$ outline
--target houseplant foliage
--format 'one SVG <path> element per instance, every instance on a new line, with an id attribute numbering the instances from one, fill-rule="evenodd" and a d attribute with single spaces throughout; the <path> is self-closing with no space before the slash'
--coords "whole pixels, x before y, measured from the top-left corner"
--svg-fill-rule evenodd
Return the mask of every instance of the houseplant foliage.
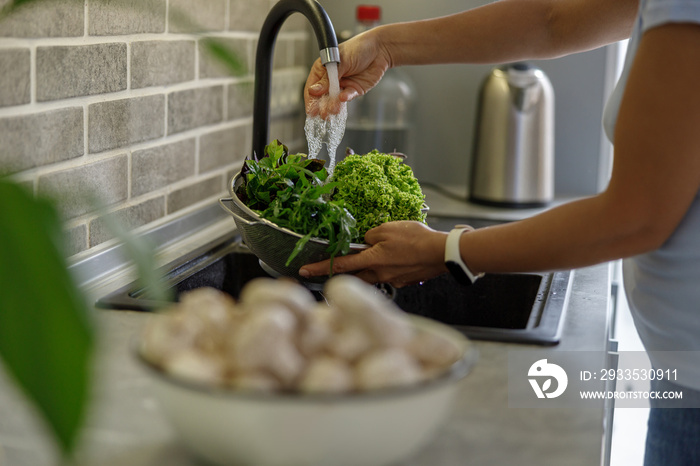
<path id="1" fill-rule="evenodd" d="M 91 310 L 69 272 L 63 246 L 65 241 L 62 222 L 54 203 L 48 199 L 37 199 L 18 184 L 2 176 L 6 174 L 0 166 L 0 358 L 6 370 L 44 418 L 65 458 L 69 458 L 73 453 L 87 407 L 91 383 L 91 360 L 96 338 L 89 314 Z M 156 297 L 166 295 L 155 273 L 152 249 L 140 239 L 125 231 L 114 218 L 105 217 L 110 229 L 125 246 L 128 255 L 134 259 L 142 284 L 148 285 Z M 235 77 L 248 73 L 244 63 L 222 40 L 199 34 L 199 41 L 211 56 L 218 61 Z M 28 5 L 42 3 L 50 5 L 51 0 L 10 0 L 0 7 L 0 21 Z M 125 0 L 101 0 L 113 7 L 148 10 L 150 3 Z M 171 10 L 171 20 L 190 30 L 202 30 L 183 14 Z M 0 162 L 4 150 L 0 145 Z M 82 4 L 85 0 L 70 0 Z"/>
<path id="2" fill-rule="evenodd" d="M 6 180 L 0 180 L 0 287 L 0 355 L 8 372 L 12 375 L 26 395 L 36 406 L 48 423 L 64 453 L 69 454 L 73 449 L 85 410 L 90 381 L 90 361 L 94 345 L 94 334 L 85 302 L 68 271 L 63 252 L 63 240 L 62 223 L 53 204 L 45 199 L 36 199 L 19 185 Z"/>

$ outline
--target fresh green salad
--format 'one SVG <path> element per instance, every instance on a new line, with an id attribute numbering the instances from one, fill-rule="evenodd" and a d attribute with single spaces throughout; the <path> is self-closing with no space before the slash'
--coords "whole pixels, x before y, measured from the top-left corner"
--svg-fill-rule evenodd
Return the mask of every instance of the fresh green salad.
<path id="1" fill-rule="evenodd" d="M 242 170 L 245 180 L 244 189 L 236 193 L 238 197 L 249 207 L 262 217 L 280 226 L 304 235 L 296 244 L 286 263 L 287 267 L 312 237 L 327 239 L 330 243 L 327 251 L 334 257 L 339 254 L 344 255 L 349 252 L 351 242 L 357 237 L 356 222 L 342 200 L 330 200 L 330 194 L 337 185 L 333 183 L 324 183 L 328 176 L 323 160 L 309 159 L 303 154 L 290 154 L 286 146 L 275 140 L 265 148 L 266 156 L 257 160 L 246 160 Z"/>
<path id="2" fill-rule="evenodd" d="M 425 197 L 418 182 L 409 166 L 403 163 L 401 158 L 375 150 L 365 155 L 352 154 L 348 156 L 336 166 L 331 181 L 337 185 L 332 197 L 336 201 L 344 201 L 347 208 L 357 221 L 358 241 L 362 241 L 367 231 L 385 222 L 399 220 L 412 220 L 425 222 L 426 215 L 423 211 Z"/>
<path id="3" fill-rule="evenodd" d="M 304 235 L 297 243 L 287 261 L 288 266 L 312 237 L 328 240 L 331 258 L 349 253 L 351 242 L 362 242 L 366 231 L 384 222 L 396 220 L 410 220 L 425 221 L 424 198 L 420 186 L 411 169 L 398 157 L 373 151 L 365 155 L 350 154 L 336 166 L 333 176 L 329 179 L 322 160 L 310 159 L 304 154 L 290 154 L 286 146 L 275 140 L 265 148 L 265 156 L 258 160 L 246 160 L 242 170 L 244 183 L 235 194 L 250 208 L 266 219 L 280 226 Z"/>

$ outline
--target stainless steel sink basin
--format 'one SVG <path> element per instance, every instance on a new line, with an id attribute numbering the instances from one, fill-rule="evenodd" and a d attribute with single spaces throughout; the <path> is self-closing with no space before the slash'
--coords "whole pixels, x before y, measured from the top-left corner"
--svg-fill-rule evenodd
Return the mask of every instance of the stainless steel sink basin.
<path id="1" fill-rule="evenodd" d="M 566 308 L 570 279 L 570 272 L 535 274 L 490 274 L 470 286 L 461 286 L 446 274 L 421 284 L 398 289 L 384 286 L 384 290 L 404 311 L 429 317 L 453 326 L 471 338 L 488 340 L 549 345 L 559 343 Z M 224 290 L 236 298 L 244 285 L 252 278 L 269 275 L 260 267 L 257 257 L 250 253 L 237 236 L 224 238 L 205 246 L 176 262 L 163 268 L 163 272 L 176 299 L 179 294 L 190 289 L 206 286 Z M 149 299 L 147 290 L 131 284 L 100 299 L 96 304 L 100 308 L 150 311 L 164 305 Z M 483 222 L 471 221 L 476 226 L 484 226 Z M 323 298 L 319 292 L 314 292 L 319 300 Z M 450 226 L 443 225 L 439 228 L 449 229 Z"/>

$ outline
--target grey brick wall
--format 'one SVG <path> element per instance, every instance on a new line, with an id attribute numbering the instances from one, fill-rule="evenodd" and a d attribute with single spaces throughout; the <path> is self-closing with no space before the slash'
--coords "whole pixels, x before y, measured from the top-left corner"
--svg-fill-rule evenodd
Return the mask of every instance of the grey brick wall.
<path id="1" fill-rule="evenodd" d="M 0 70 L 3 70 L 0 76 L 0 106 L 10 106 L 30 103 L 30 87 L 31 55 L 29 48 L 8 48 L 10 49 L 0 50 Z"/>
<path id="2" fill-rule="evenodd" d="M 273 0 L 55 0 L 33 2 L 0 21 L 0 176 L 9 176 L 39 194 L 55 196 L 66 224 L 68 254 L 90 255 L 113 237 L 96 204 L 100 204 L 130 228 L 145 227 L 168 216 L 174 217 L 214 203 L 227 192 L 227 184 L 250 150 L 251 141 L 255 50 L 259 31 Z M 305 150 L 301 89 L 313 57 L 308 54 L 313 36 L 304 18 L 297 14 L 288 19 L 279 35 L 275 54 L 270 138 L 279 138 L 295 150 Z M 208 53 L 203 40 L 214 37 L 237 55 L 243 66 L 243 74 L 234 76 Z M 0 8 L 10 1 L 0 0 Z"/>
<path id="3" fill-rule="evenodd" d="M 100 94 L 127 90 L 127 43 L 110 43 L 83 46 L 50 46 L 38 47 L 36 53 L 36 85 L 37 101 L 47 101 L 80 96 Z"/>
<path id="4" fill-rule="evenodd" d="M 133 42 L 131 49 L 131 85 L 132 89 L 172 84 L 190 81 L 195 78 L 195 41 L 151 41 Z"/>

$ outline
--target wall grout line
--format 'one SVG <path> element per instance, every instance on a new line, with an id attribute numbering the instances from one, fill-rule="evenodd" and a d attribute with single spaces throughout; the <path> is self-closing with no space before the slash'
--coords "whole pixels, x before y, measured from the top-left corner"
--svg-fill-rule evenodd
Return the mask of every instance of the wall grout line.
<path id="1" fill-rule="evenodd" d="M 0 37 L 0 49 L 23 47 L 65 47 L 99 45 L 107 43 L 160 41 L 165 42 L 173 42 L 187 40 L 197 40 L 203 37 L 213 37 L 225 39 L 236 39 L 257 41 L 259 34 L 255 32 L 241 31 L 208 31 L 204 33 L 144 33 L 109 35 L 83 35 L 71 37 L 30 37 L 26 38 L 6 37 Z M 307 40 L 310 36 L 304 31 L 279 31 L 278 40 Z"/>
<path id="2" fill-rule="evenodd" d="M 224 30 L 228 32 L 230 28 L 230 15 L 231 3 L 230 5 L 231 0 L 227 0 L 225 4 L 225 9 L 224 26 Z"/>
<path id="3" fill-rule="evenodd" d="M 89 0 L 85 0 L 84 3 L 84 10 L 83 33 L 83 37 L 86 38 L 89 36 Z"/>
<path id="4" fill-rule="evenodd" d="M 166 217 L 213 202 L 227 192 L 229 173 L 237 170 L 249 149 L 252 126 L 251 101 L 229 102 L 234 88 L 254 83 L 252 66 L 246 76 L 212 76 L 198 45 L 202 37 L 219 37 L 234 46 L 249 66 L 254 62 L 256 30 L 230 30 L 238 19 L 230 17 L 235 8 L 246 8 L 258 16 L 254 19 L 261 24 L 268 9 L 255 2 L 242 6 L 243 0 L 220 0 L 215 18 L 203 0 L 190 0 L 182 5 L 215 30 L 198 33 L 171 32 L 171 13 L 176 6 L 173 0 L 165 0 L 163 8 L 144 29 L 161 32 L 137 33 L 142 25 L 132 24 L 133 12 L 110 11 L 84 0 L 74 7 L 59 30 L 68 37 L 49 37 L 56 29 L 54 11 L 49 7 L 31 19 L 42 24 L 27 33 L 40 35 L 43 27 L 47 36 L 25 37 L 24 23 L 14 23 L 18 37 L 0 37 L 0 52 L 16 48 L 29 50 L 28 77 L 25 51 L 20 76 L 29 82 L 29 103 L 0 107 L 0 138 L 8 137 L 15 149 L 9 152 L 9 162 L 18 167 L 37 165 L 11 174 L 10 178 L 31 186 L 36 194 L 60 186 L 75 197 L 92 188 L 104 194 L 110 212 L 132 209 L 135 224 L 155 225 Z M 282 94 L 298 91 L 296 82 L 307 76 L 307 65 L 297 64 L 295 41 L 308 41 L 310 36 L 306 30 L 281 31 L 278 39 L 289 42 L 282 67 L 274 70 L 278 106 L 272 109 L 275 131 L 281 135 L 295 134 L 291 128 L 299 123 L 291 109 L 297 101 Z M 104 240 L 104 232 L 94 221 L 100 214 L 80 206 L 65 206 L 67 215 L 80 214 L 65 221 L 64 228 L 71 229 L 74 251 L 83 252 L 96 251 L 95 242 Z M 60 79 L 66 63 L 76 63 L 75 80 Z M 199 108 L 193 96 L 211 101 L 218 109 Z M 136 89 L 135 76 L 143 82 L 164 83 Z M 120 87 L 118 91 L 70 97 L 61 96 L 89 92 L 100 92 Z M 109 74 L 98 73 L 92 63 L 104 65 Z M 194 43 L 194 53 L 190 44 L 160 45 L 177 41 Z M 115 145 L 119 146 L 91 154 L 91 150 Z M 116 110 L 144 112 L 133 114 L 110 113 Z M 109 35 L 90 35 L 90 27 Z M 42 131 L 42 138 L 26 137 L 37 132 Z M 61 97 L 54 100 L 38 101 L 40 97 Z M 158 181 L 158 176 L 165 176 L 170 182 Z M 167 133 L 178 128 L 187 128 L 174 134 Z M 222 193 L 211 195 L 217 186 Z"/>
<path id="5" fill-rule="evenodd" d="M 169 20 L 170 16 L 169 10 L 170 12 L 170 1 L 172 0 L 166 0 L 165 5 L 165 17 L 164 32 L 165 36 L 170 34 L 169 28 L 170 28 Z"/>
<path id="6" fill-rule="evenodd" d="M 82 158 L 84 159 L 88 156 L 89 152 L 89 105 L 84 103 L 83 108 L 83 150 L 83 154 Z"/>
<path id="7" fill-rule="evenodd" d="M 143 97 L 166 94 L 183 91 L 247 82 L 251 78 L 248 76 L 241 77 L 231 77 L 209 78 L 165 85 L 123 90 L 104 94 L 86 95 L 48 101 L 37 102 L 34 95 L 32 103 L 14 106 L 0 107 L 0 117 L 9 116 L 27 115 L 76 106 L 81 106 L 86 101 L 88 104 L 121 100 L 130 98 Z"/>

